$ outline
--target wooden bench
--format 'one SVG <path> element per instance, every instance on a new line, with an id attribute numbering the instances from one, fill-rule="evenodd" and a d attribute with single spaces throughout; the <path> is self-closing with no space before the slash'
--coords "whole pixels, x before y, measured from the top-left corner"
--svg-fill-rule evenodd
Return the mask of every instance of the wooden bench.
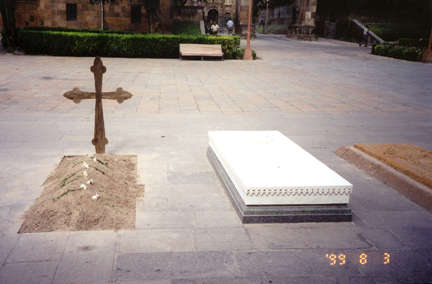
<path id="1" fill-rule="evenodd" d="M 223 60 L 223 55 L 222 48 L 220 44 L 180 44 L 180 50 L 179 55 L 181 60 L 185 57 L 198 57 L 202 60 L 205 58 L 219 58 Z"/>

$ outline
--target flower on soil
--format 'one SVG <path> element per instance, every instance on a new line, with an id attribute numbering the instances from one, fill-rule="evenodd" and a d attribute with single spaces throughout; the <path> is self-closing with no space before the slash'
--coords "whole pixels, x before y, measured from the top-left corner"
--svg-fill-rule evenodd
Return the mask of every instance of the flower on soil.
<path id="1" fill-rule="evenodd" d="M 99 199 L 100 196 L 97 192 L 96 194 L 92 196 L 92 200 L 96 200 Z"/>
<path id="2" fill-rule="evenodd" d="M 84 162 L 83 161 L 82 167 L 87 168 L 88 170 L 89 166 L 88 163 Z"/>
<path id="3" fill-rule="evenodd" d="M 87 188 L 88 187 L 84 184 L 81 184 L 80 187 L 81 189 L 86 190 Z"/>
<path id="4" fill-rule="evenodd" d="M 85 171 L 87 170 L 83 171 L 83 176 L 87 177 L 88 175 L 87 171 Z"/>
<path id="5" fill-rule="evenodd" d="M 94 183 L 93 179 L 91 179 L 87 181 L 87 184 L 93 184 Z"/>

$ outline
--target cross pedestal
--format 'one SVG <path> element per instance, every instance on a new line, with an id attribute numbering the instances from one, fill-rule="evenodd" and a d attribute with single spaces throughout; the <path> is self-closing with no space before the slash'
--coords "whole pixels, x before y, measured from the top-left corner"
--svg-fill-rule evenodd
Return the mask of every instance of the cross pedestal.
<path id="1" fill-rule="evenodd" d="M 132 97 L 132 94 L 119 88 L 114 92 L 102 92 L 102 85 L 103 75 L 106 71 L 106 67 L 104 66 L 100 57 L 96 57 L 93 66 L 89 69 L 94 73 L 95 87 L 95 92 L 86 92 L 82 91 L 78 88 L 75 88 L 71 91 L 65 92 L 64 97 L 72 100 L 76 103 L 80 103 L 81 100 L 86 99 L 95 99 L 95 114 L 94 137 L 92 140 L 92 143 L 95 147 L 96 153 L 101 154 L 105 153 L 105 145 L 108 144 L 108 140 L 105 136 L 105 130 L 104 123 L 102 99 L 115 99 L 119 104 Z"/>

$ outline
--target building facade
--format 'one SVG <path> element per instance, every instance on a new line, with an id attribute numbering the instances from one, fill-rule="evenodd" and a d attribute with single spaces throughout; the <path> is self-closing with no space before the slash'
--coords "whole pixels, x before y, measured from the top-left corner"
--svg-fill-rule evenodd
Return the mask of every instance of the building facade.
<path id="1" fill-rule="evenodd" d="M 145 33 L 152 32 L 169 32 L 171 26 L 175 20 L 184 21 L 198 21 L 203 20 L 207 22 L 214 21 L 223 27 L 229 18 L 235 22 L 237 33 L 243 33 L 247 28 L 247 17 L 249 0 L 209 0 L 205 1 L 195 0 L 160 0 L 159 12 L 156 16 L 147 11 L 144 4 L 146 0 L 117 0 L 105 2 L 102 9 L 100 2 L 93 3 L 89 0 L 16 0 L 16 27 L 61 27 L 81 29 L 99 29 L 103 28 L 111 30 L 141 32 Z"/>
<path id="2" fill-rule="evenodd" d="M 272 8 L 270 7 L 268 11 L 264 9 L 259 14 L 257 23 L 262 26 L 265 24 L 267 17 L 267 23 L 271 28 L 271 32 L 284 33 L 291 37 L 296 37 L 308 39 L 312 38 L 313 31 L 315 30 L 316 23 L 315 23 L 318 1 L 319 0 L 296 0 L 285 6 L 281 6 Z"/>

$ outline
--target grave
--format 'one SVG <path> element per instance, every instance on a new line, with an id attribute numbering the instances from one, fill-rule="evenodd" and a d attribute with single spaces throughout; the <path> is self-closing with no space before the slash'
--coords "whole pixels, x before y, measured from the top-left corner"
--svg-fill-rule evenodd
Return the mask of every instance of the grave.
<path id="1" fill-rule="evenodd" d="M 121 155 L 105 154 L 105 146 L 108 142 L 105 133 L 102 99 L 115 99 L 119 104 L 133 96 L 119 87 L 115 92 L 102 92 L 102 79 L 106 69 L 100 58 L 96 57 L 93 65 L 90 69 L 94 74 L 96 92 L 85 92 L 75 88 L 63 95 L 78 104 L 83 99 L 95 99 L 95 116 L 94 137 L 92 142 L 95 147 L 96 155 L 89 155 L 65 156 L 43 184 L 43 190 L 40 196 L 26 212 L 19 233 L 25 233 L 59 231 L 107 230 L 130 229 L 135 228 L 135 215 L 136 199 L 144 193 L 144 187 L 137 184 L 137 155 Z"/>
<path id="2" fill-rule="evenodd" d="M 243 223 L 296 222 L 352 221 L 352 214 L 348 205 L 353 186 L 347 181 L 292 141 L 277 131 L 212 131 L 208 132 L 209 139 L 208 158 L 219 176 L 232 203 Z"/>

